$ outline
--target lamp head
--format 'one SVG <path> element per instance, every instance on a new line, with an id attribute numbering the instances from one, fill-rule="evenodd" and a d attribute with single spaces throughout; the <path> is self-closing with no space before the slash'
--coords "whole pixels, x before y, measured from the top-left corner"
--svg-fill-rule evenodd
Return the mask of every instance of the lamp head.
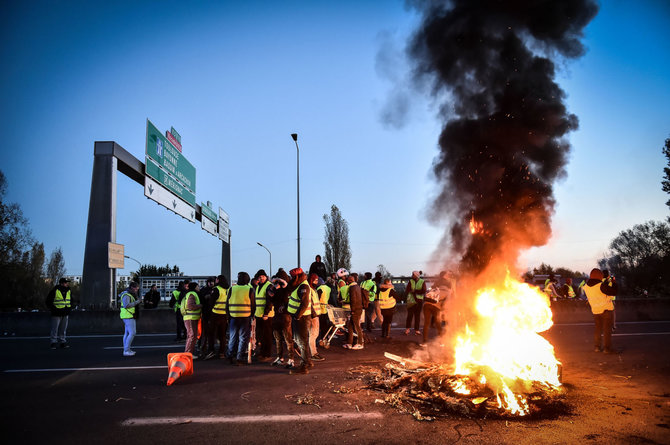
<path id="1" fill-rule="evenodd" d="M 291 134 L 292 139 L 296 142 L 297 142 L 298 135 L 296 134 L 298 133 L 295 133 Z"/>

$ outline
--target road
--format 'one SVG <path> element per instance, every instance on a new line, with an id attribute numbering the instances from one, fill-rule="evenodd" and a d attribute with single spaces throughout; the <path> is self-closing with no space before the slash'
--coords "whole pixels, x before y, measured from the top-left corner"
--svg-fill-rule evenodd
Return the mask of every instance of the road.
<path id="1" fill-rule="evenodd" d="M 392 343 L 374 342 L 361 351 L 344 350 L 336 340 L 323 354 L 327 360 L 317 364 L 310 374 L 297 376 L 263 363 L 234 367 L 223 360 L 195 361 L 193 376 L 181 378 L 172 387 L 166 387 L 167 371 L 166 354 L 183 350 L 183 344 L 173 343 L 173 334 L 139 335 L 135 341 L 136 357 L 122 357 L 121 335 L 78 336 L 70 338 L 71 349 L 50 350 L 48 337 L 1 337 L 0 344 L 3 360 L 0 383 L 4 444 L 134 444 L 138 443 L 173 444 L 248 443 L 389 444 L 499 443 L 509 444 L 544 443 L 661 444 L 670 442 L 670 322 L 620 322 L 613 341 L 621 353 L 610 355 L 592 352 L 591 338 L 592 324 L 557 324 L 545 336 L 553 343 L 562 366 L 570 414 L 542 420 L 500 420 L 451 417 L 423 423 L 378 401 L 384 396 L 367 388 L 351 369 L 361 365 L 377 367 L 385 364 L 384 351 L 408 357 L 419 351 L 418 337 L 402 335 L 402 329 L 394 329 Z"/>

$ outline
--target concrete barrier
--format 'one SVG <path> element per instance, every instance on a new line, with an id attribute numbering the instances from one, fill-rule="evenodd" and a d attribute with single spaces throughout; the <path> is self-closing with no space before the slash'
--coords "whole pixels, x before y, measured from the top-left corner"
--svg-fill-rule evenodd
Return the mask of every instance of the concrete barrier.
<path id="1" fill-rule="evenodd" d="M 101 334 L 122 334 L 124 329 L 118 311 L 110 310 L 98 311 L 73 311 L 69 317 L 68 335 Z M 670 321 L 670 298 L 659 299 L 624 299 L 616 301 L 616 314 L 617 322 L 636 321 Z M 21 312 L 19 313 L 0 313 L 0 336 L 48 336 L 50 329 L 50 312 Z M 582 300 L 560 300 L 552 303 L 553 320 L 556 324 L 567 323 L 588 323 L 594 320 L 587 302 Z M 138 333 L 175 333 L 175 320 L 174 311 L 168 308 L 160 309 L 142 310 L 137 325 Z M 399 303 L 394 316 L 395 326 L 404 326 L 406 315 L 406 306 Z"/>

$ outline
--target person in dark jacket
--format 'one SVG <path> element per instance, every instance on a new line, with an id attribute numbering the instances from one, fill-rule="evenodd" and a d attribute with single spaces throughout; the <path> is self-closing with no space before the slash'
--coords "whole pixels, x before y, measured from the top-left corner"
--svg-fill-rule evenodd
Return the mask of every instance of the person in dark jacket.
<path id="1" fill-rule="evenodd" d="M 206 285 L 200 289 L 198 293 L 202 308 L 200 323 L 200 335 L 198 339 L 198 350 L 200 358 L 205 358 L 208 353 L 214 350 L 213 345 L 208 345 L 208 337 L 207 333 L 209 329 L 208 325 L 211 317 L 214 304 L 214 300 L 212 298 L 212 291 L 214 290 L 215 278 L 211 277 L 206 280 Z"/>
<path id="2" fill-rule="evenodd" d="M 289 275 L 281 268 L 273 278 L 272 282 L 275 289 L 273 294 L 270 298 L 270 302 L 274 308 L 275 314 L 272 320 L 272 327 L 276 350 L 276 358 L 271 364 L 274 366 L 285 366 L 290 369 L 294 367 L 294 346 L 292 330 L 292 319 L 291 314 L 287 311 L 289 297 L 288 286 L 290 279 Z M 286 347 L 287 354 L 286 361 L 284 361 L 284 343 Z"/>
<path id="3" fill-rule="evenodd" d="M 294 343 L 297 348 L 302 361 L 301 366 L 290 371 L 291 374 L 307 374 L 309 369 L 313 367 L 309 345 L 309 330 L 311 325 L 312 315 L 312 303 L 310 287 L 308 283 L 308 278 L 302 268 L 295 268 L 290 271 L 291 281 L 289 285 L 289 296 L 288 311 L 293 317 L 292 323 L 293 327 Z"/>
<path id="4" fill-rule="evenodd" d="M 349 298 L 351 310 L 351 315 L 347 325 L 348 327 L 348 342 L 342 346 L 348 349 L 363 349 L 363 335 L 361 327 L 361 316 L 364 310 L 369 305 L 369 300 L 363 298 L 363 295 L 360 287 L 358 283 L 358 273 L 353 273 L 348 276 L 349 294 Z M 356 332 L 357 338 L 357 343 L 354 345 L 354 332 Z"/>
<path id="5" fill-rule="evenodd" d="M 584 286 L 584 291 L 586 295 L 594 317 L 595 328 L 594 331 L 594 348 L 595 352 L 613 353 L 611 342 L 614 307 L 613 300 L 617 292 L 616 285 L 603 281 L 604 275 L 600 269 L 595 268 L 591 271 L 589 279 Z"/>
<path id="6" fill-rule="evenodd" d="M 69 280 L 65 278 L 60 278 L 59 284 L 50 291 L 46 298 L 46 305 L 51 313 L 51 330 L 50 335 L 51 345 L 51 349 L 62 348 L 68 348 L 66 337 L 66 333 L 71 306 L 71 292 L 69 288 Z"/>
<path id="7" fill-rule="evenodd" d="M 319 278 L 319 285 L 323 284 L 326 280 L 327 276 L 327 273 L 325 265 L 321 260 L 321 256 L 316 254 L 315 260 L 310 266 L 309 271 L 307 275 L 311 275 L 312 273 L 316 274 Z"/>
<path id="8" fill-rule="evenodd" d="M 160 293 L 157 289 L 157 285 L 152 285 L 150 289 L 144 296 L 143 303 L 144 309 L 149 309 L 156 308 L 160 301 Z"/>

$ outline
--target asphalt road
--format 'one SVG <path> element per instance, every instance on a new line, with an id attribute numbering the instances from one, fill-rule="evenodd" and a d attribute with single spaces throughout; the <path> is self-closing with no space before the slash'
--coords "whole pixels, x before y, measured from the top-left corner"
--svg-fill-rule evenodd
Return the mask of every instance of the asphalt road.
<path id="1" fill-rule="evenodd" d="M 563 363 L 563 380 L 571 413 L 541 420 L 499 420 L 450 417 L 424 423 L 379 401 L 384 395 L 368 389 L 351 369 L 361 365 L 376 367 L 385 364 L 384 351 L 408 357 L 420 350 L 417 337 L 401 335 L 403 330 L 395 329 L 392 343 L 374 342 L 361 351 L 344 350 L 337 339 L 323 354 L 327 360 L 317 364 L 310 374 L 297 376 L 263 363 L 237 367 L 220 360 L 194 362 L 195 375 L 182 378 L 167 388 L 167 353 L 183 351 L 183 344 L 173 343 L 173 334 L 139 335 L 135 341 L 136 357 L 122 357 L 121 336 L 71 336 L 71 349 L 50 350 L 48 337 L 0 338 L 2 365 L 0 372 L 0 398 L 3 444 L 187 444 L 234 443 L 402 444 L 487 443 L 523 444 L 552 443 L 653 444 L 670 442 L 670 322 L 619 323 L 614 339 L 618 354 L 608 355 L 592 352 L 590 324 L 555 325 L 545 336 L 555 345 L 557 358 Z"/>

